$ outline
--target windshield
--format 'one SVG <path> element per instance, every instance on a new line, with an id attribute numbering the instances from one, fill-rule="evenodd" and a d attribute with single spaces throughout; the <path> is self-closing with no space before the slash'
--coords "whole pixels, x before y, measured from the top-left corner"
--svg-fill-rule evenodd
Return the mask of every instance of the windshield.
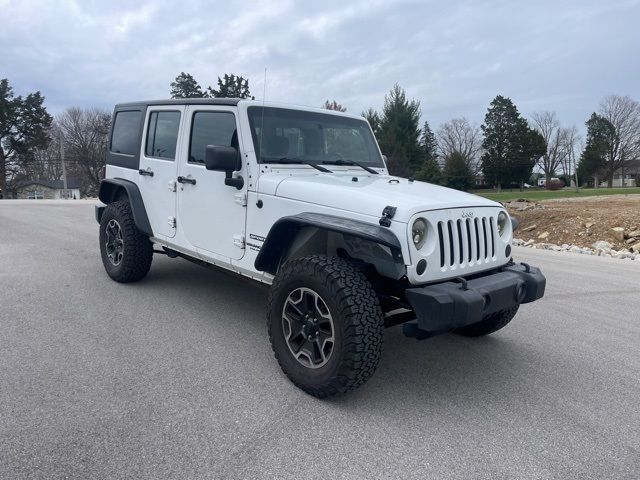
<path id="1" fill-rule="evenodd" d="M 309 161 L 328 164 L 335 163 L 339 164 L 341 160 L 357 162 L 370 167 L 384 167 L 376 142 L 366 121 L 342 116 L 297 110 L 268 107 L 248 107 L 248 113 L 256 155 L 260 163 L 276 163 L 280 160 L 290 160 L 286 163 Z M 264 109 L 264 119 L 262 114 Z"/>

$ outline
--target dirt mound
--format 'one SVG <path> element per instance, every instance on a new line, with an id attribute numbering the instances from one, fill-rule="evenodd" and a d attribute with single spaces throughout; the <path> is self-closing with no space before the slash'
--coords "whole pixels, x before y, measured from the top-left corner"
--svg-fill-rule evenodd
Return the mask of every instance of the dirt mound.
<path id="1" fill-rule="evenodd" d="M 568 244 L 591 247 L 594 242 L 603 240 L 612 244 L 616 250 L 628 248 L 640 242 L 640 236 L 635 236 L 640 230 L 640 195 L 626 195 L 622 196 L 610 196 L 547 200 L 539 202 L 516 201 L 505 204 L 510 214 L 521 222 L 515 236 L 526 241 L 531 239 L 537 242 L 547 242 L 559 245 Z"/>

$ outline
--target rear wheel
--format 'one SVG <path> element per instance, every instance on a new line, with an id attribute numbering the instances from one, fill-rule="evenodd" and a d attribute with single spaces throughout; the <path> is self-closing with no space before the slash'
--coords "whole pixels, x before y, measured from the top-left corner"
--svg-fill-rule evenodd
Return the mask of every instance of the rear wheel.
<path id="1" fill-rule="evenodd" d="M 268 330 L 274 354 L 285 374 L 297 386 L 306 392 L 317 397 L 326 397 L 346 392 L 364 384 L 374 372 L 381 357 L 384 321 L 377 297 L 371 285 L 362 273 L 348 262 L 340 258 L 317 255 L 291 260 L 283 265 L 274 280 L 269 297 Z"/>
<path id="2" fill-rule="evenodd" d="M 124 200 L 111 203 L 106 207 L 101 219 L 99 238 L 101 255 L 104 267 L 108 275 L 114 280 L 122 283 L 135 282 L 145 277 L 150 268 L 153 254 L 153 246 L 148 237 L 136 227 L 129 201 Z"/>
<path id="3" fill-rule="evenodd" d="M 487 335 L 495 332 L 506 326 L 514 317 L 519 309 L 519 305 L 516 305 L 509 309 L 502 310 L 489 315 L 479 322 L 455 330 L 455 333 L 469 337 L 475 337 Z"/>

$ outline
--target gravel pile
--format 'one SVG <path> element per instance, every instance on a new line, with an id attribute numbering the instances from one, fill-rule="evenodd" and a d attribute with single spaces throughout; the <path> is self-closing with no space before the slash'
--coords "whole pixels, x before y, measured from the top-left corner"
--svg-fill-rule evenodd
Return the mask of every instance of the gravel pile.
<path id="1" fill-rule="evenodd" d="M 520 246 L 538 249 L 575 253 L 587 255 L 600 256 L 622 259 L 626 259 L 640 262 L 640 249 L 634 249 L 632 250 L 625 248 L 618 250 L 613 249 L 613 245 L 606 241 L 598 241 L 592 244 L 592 248 L 568 244 L 557 245 L 552 243 L 536 242 L 532 239 L 526 241 L 522 239 L 513 239 L 513 246 Z"/>

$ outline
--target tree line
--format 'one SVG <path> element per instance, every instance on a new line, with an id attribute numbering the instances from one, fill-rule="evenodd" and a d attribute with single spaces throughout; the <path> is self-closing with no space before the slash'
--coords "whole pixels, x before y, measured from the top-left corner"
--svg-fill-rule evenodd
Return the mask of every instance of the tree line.
<path id="1" fill-rule="evenodd" d="M 31 93 L 24 97 L 15 95 L 7 79 L 0 79 L 0 190 L 6 198 L 14 195 L 21 184 L 31 180 L 61 180 L 64 174 L 79 181 L 83 195 L 97 193 L 106 157 L 108 135 L 111 122 L 111 112 L 95 108 L 84 109 L 75 107 L 69 108 L 55 118 L 48 113 L 44 104 L 44 96 L 39 92 Z"/>
<path id="2" fill-rule="evenodd" d="M 371 108 L 361 113 L 371 125 L 383 152 L 387 154 L 389 170 L 392 174 L 406 176 L 463 190 L 482 186 L 495 188 L 499 191 L 502 187 L 517 185 L 521 187 L 530 180 L 535 169 L 544 174 L 548 186 L 553 177 L 562 176 L 567 184 L 575 177 L 579 186 L 592 182 L 597 187 L 602 179 L 606 180 L 608 187 L 612 187 L 614 176 L 634 161 L 640 161 L 640 103 L 628 97 L 612 95 L 604 98 L 597 113 L 593 113 L 587 121 L 587 139 L 584 145 L 575 126 L 562 127 L 554 111 L 535 112 L 529 120 L 524 118 L 510 98 L 498 94 L 491 102 L 485 115 L 483 124 L 478 127 L 463 117 L 444 122 L 434 134 L 427 120 L 420 129 L 420 101 L 407 99 L 405 92 L 398 84 L 387 94 L 380 114 Z"/>
<path id="3" fill-rule="evenodd" d="M 423 121 L 420 101 L 408 98 L 404 89 L 397 83 L 385 97 L 381 111 L 370 108 L 360 114 L 369 122 L 382 151 L 386 156 L 390 173 L 464 190 L 485 186 L 499 188 L 527 183 L 536 167 L 545 176 L 548 184 L 551 178 L 562 175 L 577 178 L 580 185 L 592 181 L 596 186 L 604 179 L 611 188 L 615 174 L 640 157 L 640 103 L 628 97 L 607 96 L 586 122 L 586 142 L 582 141 L 575 126 L 563 127 L 553 111 L 536 112 L 528 119 L 524 118 L 510 98 L 498 94 L 488 106 L 483 123 L 479 126 L 462 117 L 446 121 L 433 131 L 428 121 Z M 78 178 L 83 196 L 97 193 L 106 158 L 111 112 L 97 108 L 69 108 L 55 118 L 48 113 L 41 92 L 16 97 L 7 79 L 0 79 L 0 191 L 10 197 L 25 180 L 60 180 L 64 172 L 63 159 L 67 176 Z M 202 87 L 190 73 L 181 72 L 170 85 L 170 98 L 252 98 L 248 79 L 231 73 L 218 77 L 215 86 Z M 344 112 L 347 108 L 334 100 L 327 100 L 321 107 Z"/>
<path id="4" fill-rule="evenodd" d="M 0 79 L 0 192 L 6 199 L 15 196 L 21 184 L 35 180 L 61 180 L 66 173 L 67 178 L 79 180 L 81 195 L 97 195 L 101 179 L 104 173 L 112 113 L 106 109 L 70 107 L 55 118 L 48 113 L 44 103 L 45 97 L 39 92 L 31 93 L 24 97 L 15 95 L 8 79 Z M 190 74 L 181 73 L 170 86 L 172 98 L 215 97 L 250 97 L 248 81 L 242 77 L 226 74 L 218 79 L 216 87 L 201 88 Z"/>
<path id="5" fill-rule="evenodd" d="M 581 156 L 577 171 L 578 177 L 585 179 L 593 178 L 596 186 L 599 182 L 599 178 L 607 179 L 607 187 L 611 188 L 614 175 L 617 171 L 624 172 L 631 161 L 640 162 L 640 104 L 628 97 L 608 96 L 601 103 L 599 112 L 594 112 L 586 122 L 587 130 L 586 144 Z"/>
<path id="6" fill-rule="evenodd" d="M 172 99 L 185 98 L 253 98 L 250 93 L 249 86 L 249 81 L 243 77 L 232 74 L 225 74 L 217 79 L 217 89 L 210 86 L 204 90 L 191 74 L 181 72 L 170 85 L 170 94 Z"/>

